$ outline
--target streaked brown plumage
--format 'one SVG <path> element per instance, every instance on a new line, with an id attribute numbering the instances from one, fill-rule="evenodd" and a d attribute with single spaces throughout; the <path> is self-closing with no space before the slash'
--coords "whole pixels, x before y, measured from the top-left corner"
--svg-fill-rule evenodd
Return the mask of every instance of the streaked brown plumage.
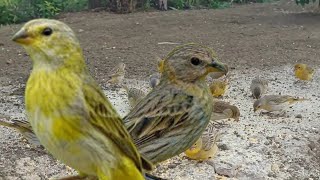
<path id="1" fill-rule="evenodd" d="M 125 63 L 121 62 L 115 66 L 111 71 L 110 75 L 109 76 L 110 79 L 107 81 L 110 82 L 112 84 L 114 84 L 121 85 L 123 82 L 125 74 L 125 65 L 126 67 Z"/>
<path id="2" fill-rule="evenodd" d="M 188 44 L 178 47 L 170 52 L 164 60 L 163 67 L 163 73 L 161 77 L 160 84 L 153 89 L 144 99 L 140 101 L 124 119 L 124 123 L 133 138 L 136 145 L 142 154 L 153 163 L 158 163 L 181 153 L 191 146 L 200 136 L 208 124 L 212 113 L 212 104 L 213 98 L 205 81 L 206 75 L 211 72 L 218 71 L 226 71 L 223 65 L 216 61 L 216 57 L 212 50 L 204 46 L 193 44 Z"/>
<path id="3" fill-rule="evenodd" d="M 188 149 L 185 152 L 186 156 L 191 159 L 198 160 L 203 161 L 201 160 L 206 160 L 212 158 L 216 155 L 218 151 L 218 147 L 216 143 L 219 137 L 219 131 L 215 126 L 214 122 L 210 122 L 200 138 Z"/>
<path id="4" fill-rule="evenodd" d="M 25 137 L 31 145 L 35 146 L 39 146 L 41 145 L 38 139 L 32 130 L 31 126 L 29 122 L 24 120 L 12 119 L 11 122 L 3 121 L 5 120 L 0 119 L 0 125 L 8 127 L 15 129 Z"/>
<path id="5" fill-rule="evenodd" d="M 139 89 L 131 87 L 132 88 L 125 87 L 125 88 L 127 92 L 129 102 L 131 107 L 133 107 L 139 102 L 146 96 L 146 93 L 143 91 Z"/>
<path id="6" fill-rule="evenodd" d="M 224 119 L 232 118 L 236 120 L 234 121 L 239 121 L 240 113 L 240 112 L 237 106 L 231 105 L 230 103 L 222 101 L 218 101 L 214 100 L 213 107 L 213 112 L 211 117 L 211 121 L 219 120 Z"/>

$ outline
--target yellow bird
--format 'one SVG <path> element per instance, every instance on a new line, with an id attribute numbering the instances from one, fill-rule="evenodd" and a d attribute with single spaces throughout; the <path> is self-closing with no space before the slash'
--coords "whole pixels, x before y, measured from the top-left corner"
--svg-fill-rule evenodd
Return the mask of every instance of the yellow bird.
<path id="1" fill-rule="evenodd" d="M 153 163 L 157 163 L 166 160 L 183 152 L 189 148 L 201 135 L 209 123 L 212 112 L 212 104 L 213 98 L 205 81 L 207 75 L 211 72 L 226 72 L 224 65 L 216 61 L 217 57 L 212 50 L 204 46 L 196 44 L 187 44 L 176 48 L 167 55 L 163 63 L 163 72 L 161 76 L 160 82 L 145 98 L 140 101 L 124 119 L 124 123 L 133 138 L 135 143 L 142 154 Z"/>
<path id="2" fill-rule="evenodd" d="M 213 112 L 211 117 L 211 121 L 219 120 L 224 119 L 232 118 L 236 121 L 239 121 L 240 113 L 240 112 L 237 106 L 233 105 L 230 104 L 230 103 L 222 101 L 218 101 L 214 100 L 213 105 Z"/>
<path id="3" fill-rule="evenodd" d="M 216 79 L 218 80 L 213 80 L 212 84 L 210 85 L 210 89 L 213 96 L 215 97 L 219 97 L 224 95 L 227 89 L 228 84 L 228 80 L 226 79 L 222 80 Z"/>
<path id="4" fill-rule="evenodd" d="M 310 81 L 312 78 L 314 74 L 315 70 L 310 67 L 309 67 L 305 64 L 303 64 L 299 63 L 301 64 L 296 64 L 294 67 L 294 71 L 295 75 L 298 79 L 303 80 Z"/>
<path id="5" fill-rule="evenodd" d="M 152 165 L 140 156 L 129 135 L 122 123 L 122 120 L 110 103 L 98 85 L 89 73 L 85 63 L 80 45 L 73 31 L 65 24 L 57 20 L 41 19 L 37 19 L 27 22 L 13 37 L 13 41 L 23 46 L 32 59 L 33 64 L 33 68 L 27 83 L 25 95 L 26 110 L 28 118 L 33 130 L 43 146 L 55 157 L 78 171 L 81 176 L 97 176 L 100 180 L 119 179 L 144 179 L 143 173 L 143 169 L 152 170 Z"/>
<path id="6" fill-rule="evenodd" d="M 112 69 L 110 74 L 109 77 L 110 78 L 108 82 L 110 82 L 112 84 L 121 85 L 123 82 L 125 75 L 125 67 L 126 67 L 125 63 L 121 62 L 118 64 Z"/>
<path id="7" fill-rule="evenodd" d="M 214 122 L 210 122 L 206 129 L 203 133 L 201 137 L 187 150 L 185 151 L 185 155 L 189 158 L 195 160 L 204 161 L 202 160 L 207 160 L 213 158 L 214 158 L 218 151 L 217 141 L 219 137 L 219 133 L 217 129 L 218 128 L 215 128 Z"/>
<path id="8" fill-rule="evenodd" d="M 289 107 L 300 101 L 308 100 L 303 98 L 298 98 L 286 95 L 266 95 L 261 98 L 255 101 L 253 105 L 254 111 L 255 112 L 261 109 L 271 112 L 277 111 L 282 112 Z"/>

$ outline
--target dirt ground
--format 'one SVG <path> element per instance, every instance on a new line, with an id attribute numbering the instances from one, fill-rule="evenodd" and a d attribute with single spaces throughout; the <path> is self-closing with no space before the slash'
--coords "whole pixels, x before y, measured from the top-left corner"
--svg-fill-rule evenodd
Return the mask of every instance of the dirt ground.
<path id="1" fill-rule="evenodd" d="M 126 63 L 127 77 L 140 80 L 146 85 L 145 81 L 149 75 L 156 71 L 156 57 L 164 57 L 175 45 L 161 44 L 161 42 L 187 43 L 194 42 L 207 45 L 215 49 L 221 61 L 232 67 L 234 76 L 231 82 L 229 93 L 225 100 L 236 104 L 241 108 L 242 117 L 241 124 L 231 125 L 225 131 L 228 135 L 221 139 L 220 146 L 228 146 L 228 150 L 222 150 L 215 160 L 203 163 L 187 160 L 181 155 L 170 160 L 157 167 L 154 173 L 170 179 L 219 179 L 220 175 L 234 179 L 320 179 L 320 151 L 319 76 L 311 84 L 298 86 L 294 85 L 295 80 L 292 74 L 292 65 L 297 62 L 303 62 L 319 68 L 320 46 L 320 13 L 312 13 L 313 7 L 302 8 L 295 5 L 294 1 L 285 1 L 271 3 L 243 5 L 221 10 L 201 10 L 154 12 L 141 12 L 123 15 L 113 14 L 106 12 L 85 12 L 61 14 L 58 19 L 70 25 L 78 35 L 91 72 L 101 84 L 105 84 L 108 73 L 118 62 L 122 61 Z M 56 161 L 42 149 L 32 148 L 27 143 L 20 140 L 21 136 L 9 129 L 0 127 L 0 179 L 45 179 L 49 177 L 65 175 L 74 171 Z M 13 117 L 24 118 L 23 101 L 23 93 L 25 84 L 31 69 L 31 62 L 23 49 L 9 40 L 22 25 L 0 26 L 0 113 Z M 258 74 L 272 80 L 272 93 L 284 93 L 313 99 L 310 103 L 300 105 L 290 113 L 288 118 L 283 118 L 278 121 L 269 118 L 252 115 L 252 102 L 249 98 L 248 89 L 251 79 Z M 123 96 L 123 92 L 118 95 L 119 90 L 112 90 L 105 88 L 106 92 L 111 100 L 117 104 Z M 293 118 L 298 113 L 302 115 L 302 119 Z M 253 132 L 247 130 L 249 126 L 257 130 Z M 118 103 L 118 111 L 122 108 Z"/>

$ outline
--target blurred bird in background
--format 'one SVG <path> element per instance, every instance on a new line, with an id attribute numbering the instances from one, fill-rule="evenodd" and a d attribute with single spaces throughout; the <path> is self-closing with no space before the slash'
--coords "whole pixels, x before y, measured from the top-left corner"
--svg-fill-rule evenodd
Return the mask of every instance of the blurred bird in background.
<path id="1" fill-rule="evenodd" d="M 111 73 L 110 73 L 108 82 L 115 85 L 121 85 L 123 82 L 125 75 L 125 67 L 126 67 L 125 63 L 121 62 L 115 66 L 111 71 Z"/>
<path id="2" fill-rule="evenodd" d="M 275 112 L 273 111 L 283 112 L 289 107 L 300 101 L 304 101 L 308 99 L 293 97 L 294 96 L 284 95 L 266 95 L 261 98 L 255 101 L 253 105 L 254 111 L 255 112 L 261 109 L 265 110 L 269 112 Z"/>
<path id="3" fill-rule="evenodd" d="M 259 99 L 261 96 L 262 95 L 266 93 L 267 91 L 268 85 L 268 81 L 264 79 L 259 78 L 261 77 L 257 77 L 253 79 L 250 86 L 250 89 L 252 93 L 252 95 L 255 99 Z"/>
<path id="4" fill-rule="evenodd" d="M 294 71 L 296 78 L 298 78 L 300 80 L 308 81 L 312 80 L 315 70 L 308 66 L 309 65 L 299 63 L 294 66 Z"/>

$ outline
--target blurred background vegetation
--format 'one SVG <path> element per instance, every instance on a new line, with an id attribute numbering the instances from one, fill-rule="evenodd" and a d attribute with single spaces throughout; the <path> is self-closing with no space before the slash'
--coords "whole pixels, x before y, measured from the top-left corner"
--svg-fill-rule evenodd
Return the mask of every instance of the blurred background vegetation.
<path id="1" fill-rule="evenodd" d="M 108 9 L 114 12 L 122 13 L 126 13 L 141 9 L 144 10 L 152 8 L 159 8 L 159 3 L 165 0 L 0 0 L 0 24 L 5 24 L 18 23 L 26 21 L 35 18 L 48 18 L 53 17 L 57 15 L 62 12 L 68 12 L 81 11 L 89 9 Z M 208 8 L 225 8 L 229 7 L 233 3 L 237 3 L 268 2 L 273 0 L 167 0 L 168 9 L 185 9 Z M 297 4 L 303 5 L 310 2 L 308 0 L 296 0 Z"/>

